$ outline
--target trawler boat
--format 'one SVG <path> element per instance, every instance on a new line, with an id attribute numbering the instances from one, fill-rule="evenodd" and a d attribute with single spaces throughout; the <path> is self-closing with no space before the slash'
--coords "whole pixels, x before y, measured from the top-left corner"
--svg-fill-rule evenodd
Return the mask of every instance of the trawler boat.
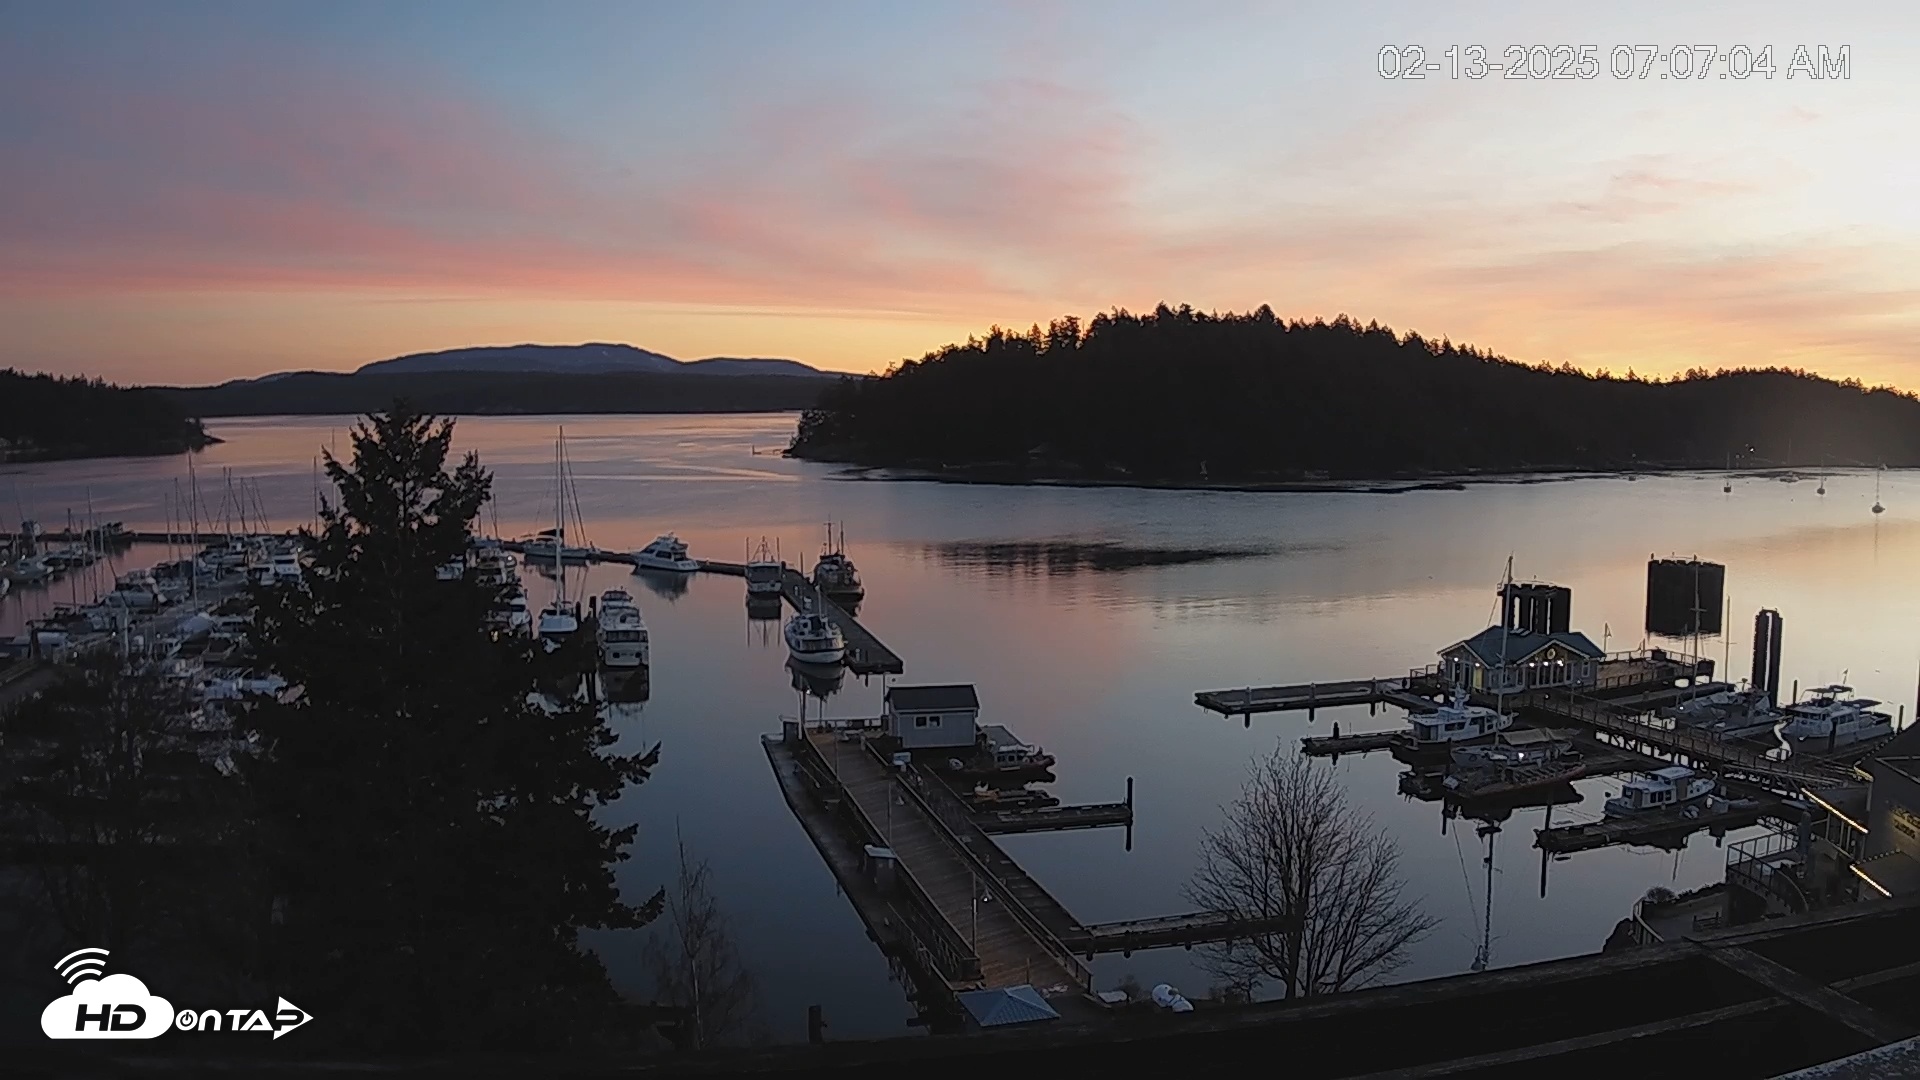
<path id="1" fill-rule="evenodd" d="M 1787 720 L 1780 732 L 1789 742 L 1842 745 L 1873 739 L 1890 734 L 1893 729 L 1893 718 L 1886 713 L 1872 710 L 1880 701 L 1852 697 L 1852 688 L 1837 684 L 1810 690 L 1808 699 L 1789 706 L 1786 711 Z"/>
<path id="2" fill-rule="evenodd" d="M 791 684 L 794 689 L 824 700 L 841 688 L 846 672 L 844 664 L 821 665 L 804 663 L 789 657 L 786 665 L 791 675 Z"/>
<path id="3" fill-rule="evenodd" d="M 1688 730 L 1725 739 L 1762 738 L 1771 735 L 1785 714 L 1774 708 L 1770 695 L 1762 688 L 1749 688 L 1723 691 L 1689 700 L 1664 711 L 1662 715 Z"/>
<path id="4" fill-rule="evenodd" d="M 1628 817 L 1695 803 L 1712 794 L 1717 786 L 1714 778 L 1682 766 L 1672 766 L 1629 780 L 1623 785 L 1621 794 L 1605 800 L 1604 815 L 1610 817 Z"/>
<path id="5" fill-rule="evenodd" d="M 771 552 L 764 537 L 745 566 L 747 596 L 750 603 L 757 599 L 778 598 L 784 587 L 785 564 Z"/>
<path id="6" fill-rule="evenodd" d="M 838 626 L 821 614 L 814 612 L 803 612 L 790 619 L 783 632 L 791 657 L 800 663 L 827 665 L 839 664 L 843 661 L 846 649 L 844 636 Z"/>
<path id="7" fill-rule="evenodd" d="M 1460 743 L 1489 739 L 1512 726 L 1512 716 L 1490 708 L 1469 704 L 1465 690 L 1456 688 L 1452 701 L 1429 714 L 1409 716 L 1409 737 L 1414 750 L 1442 749 Z"/>
<path id="8" fill-rule="evenodd" d="M 699 570 L 701 563 L 688 557 L 688 546 L 670 532 L 660 536 L 644 547 L 633 553 L 635 569 L 660 570 L 681 573 L 690 573 Z"/>
<path id="9" fill-rule="evenodd" d="M 812 572 L 812 584 L 825 596 L 836 601 L 856 603 L 864 597 L 864 588 L 854 564 L 844 553 L 844 530 L 838 544 L 834 544 L 832 529 L 829 525 L 827 542 Z"/>

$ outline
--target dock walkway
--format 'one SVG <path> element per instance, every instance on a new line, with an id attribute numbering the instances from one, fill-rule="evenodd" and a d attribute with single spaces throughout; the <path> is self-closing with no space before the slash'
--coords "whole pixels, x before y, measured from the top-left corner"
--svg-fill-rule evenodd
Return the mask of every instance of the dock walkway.
<path id="1" fill-rule="evenodd" d="M 904 670 L 904 661 L 849 613 L 823 595 L 797 570 L 786 568 L 783 579 L 783 597 L 797 611 L 818 611 L 839 627 L 846 641 L 846 667 L 856 675 L 901 674 Z"/>
<path id="2" fill-rule="evenodd" d="M 1571 692 L 1539 695 L 1526 701 L 1526 706 L 1558 720 L 1578 723 L 1624 742 L 1629 747 L 1646 746 L 1717 768 L 1721 771 L 1777 788 L 1796 790 L 1801 786 L 1826 787 L 1848 783 L 1852 778 L 1851 766 L 1835 761 L 1806 761 L 1774 758 L 1753 745 L 1670 726 L 1662 727 L 1633 714 L 1623 713 L 1612 703 Z"/>
<path id="3" fill-rule="evenodd" d="M 1248 716 L 1252 714 L 1366 704 L 1393 704 L 1418 712 L 1432 712 L 1437 704 L 1428 693 L 1438 688 L 1423 680 L 1417 681 L 1408 676 L 1371 679 L 1239 688 L 1197 692 L 1194 699 L 1197 705 L 1225 716 Z"/>
<path id="4" fill-rule="evenodd" d="M 1619 844 L 1643 844 L 1665 838 L 1683 836 L 1703 828 L 1723 832 L 1756 824 L 1768 818 L 1779 818 L 1788 813 L 1785 801 L 1769 797 L 1716 803 L 1716 809 L 1690 807 L 1627 818 L 1606 818 L 1598 821 L 1536 830 L 1536 846 L 1546 853 L 1559 854 L 1582 851 Z M 1687 810 L 1696 811 L 1688 817 Z"/>
<path id="5" fill-rule="evenodd" d="M 989 862 L 983 876 L 980 855 L 999 851 L 990 841 L 963 850 L 964 841 L 931 815 L 895 778 L 889 767 L 861 740 L 844 741 L 831 732 L 812 732 L 804 736 L 832 768 L 840 784 L 875 825 L 901 865 L 924 890 L 948 925 L 970 945 L 979 960 L 980 978 L 989 989 L 1030 984 L 1046 993 L 1091 986 L 1091 973 L 1055 944 L 1043 941 L 1023 915 L 1026 901 L 1049 902 L 1065 918 L 1064 910 L 1034 883 L 1032 890 L 1020 890 Z M 1032 881 L 1021 871 L 1016 877 Z"/>

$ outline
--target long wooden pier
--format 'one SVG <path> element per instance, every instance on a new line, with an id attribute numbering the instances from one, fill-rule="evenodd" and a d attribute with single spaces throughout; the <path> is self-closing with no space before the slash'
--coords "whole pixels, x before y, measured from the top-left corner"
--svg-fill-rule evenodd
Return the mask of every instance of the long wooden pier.
<path id="1" fill-rule="evenodd" d="M 1838 761 L 1772 757 L 1767 752 L 1741 740 L 1728 740 L 1677 726 L 1652 723 L 1640 715 L 1622 712 L 1614 703 L 1595 699 L 1576 692 L 1539 693 L 1523 701 L 1524 707 L 1557 721 L 1579 723 L 1629 748 L 1658 750 L 1674 757 L 1714 767 L 1723 774 L 1755 782 L 1777 790 L 1796 791 L 1803 786 L 1826 787 L 1848 783 L 1854 778 L 1850 765 Z"/>
<path id="2" fill-rule="evenodd" d="M 1305 710 L 1354 705 L 1394 704 L 1416 712 L 1432 712 L 1437 705 L 1432 696 L 1439 688 L 1437 683 L 1405 677 L 1383 678 L 1203 691 L 1195 694 L 1196 705 L 1225 716 L 1249 716 L 1256 713 Z"/>

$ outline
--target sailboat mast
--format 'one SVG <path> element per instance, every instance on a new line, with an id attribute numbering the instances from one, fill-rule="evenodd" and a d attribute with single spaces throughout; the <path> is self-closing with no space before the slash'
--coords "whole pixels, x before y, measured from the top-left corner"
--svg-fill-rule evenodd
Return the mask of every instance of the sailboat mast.
<path id="1" fill-rule="evenodd" d="M 556 609 L 564 609 L 566 598 L 566 580 L 564 562 L 564 479 L 563 460 L 564 430 L 562 426 L 556 441 L 556 530 L 554 539 L 556 576 L 558 584 Z"/>

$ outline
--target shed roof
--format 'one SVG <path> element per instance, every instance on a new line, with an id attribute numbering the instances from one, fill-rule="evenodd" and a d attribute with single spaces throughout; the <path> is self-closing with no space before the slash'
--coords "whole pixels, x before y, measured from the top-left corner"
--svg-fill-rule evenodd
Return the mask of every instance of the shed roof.
<path id="1" fill-rule="evenodd" d="M 973 684 L 944 684 L 946 685 L 892 686 L 886 691 L 885 700 L 899 710 L 940 712 L 945 711 L 979 710 L 979 703 Z"/>
<path id="2" fill-rule="evenodd" d="M 1008 988 L 962 992 L 956 997 L 977 1024 L 984 1028 L 1036 1022 L 1059 1019 L 1059 1015 L 1031 985 L 1024 985 Z"/>
<path id="3" fill-rule="evenodd" d="M 1600 658 L 1605 652 L 1581 632 L 1571 631 L 1544 633 L 1508 629 L 1493 625 L 1468 639 L 1441 651 L 1450 652 L 1463 646 L 1483 663 L 1492 666 L 1501 666 L 1503 646 L 1507 659 L 1503 662 L 1519 663 L 1551 645 L 1558 645 L 1577 655 L 1589 658 Z"/>

